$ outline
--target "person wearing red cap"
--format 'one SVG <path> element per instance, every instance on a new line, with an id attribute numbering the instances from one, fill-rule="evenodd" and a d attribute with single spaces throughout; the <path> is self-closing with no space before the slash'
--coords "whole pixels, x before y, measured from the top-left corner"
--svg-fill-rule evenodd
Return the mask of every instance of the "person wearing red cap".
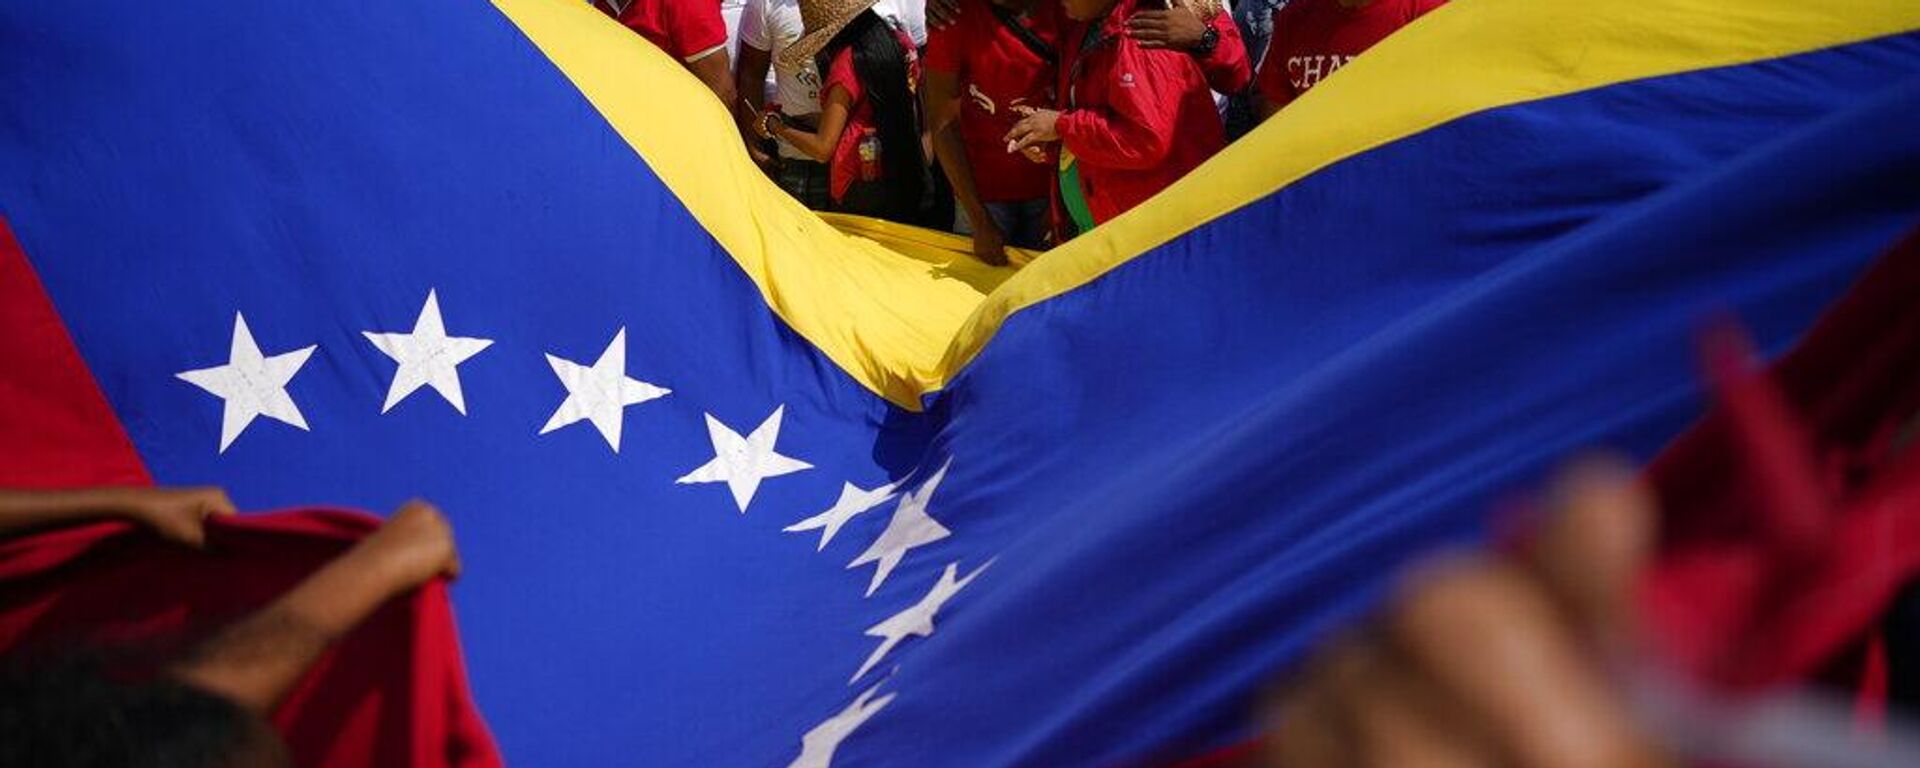
<path id="1" fill-rule="evenodd" d="M 1445 0 L 1293 0 L 1273 15 L 1273 34 L 1256 80 L 1264 102 L 1260 111 L 1263 118 L 1274 114 L 1372 46 L 1428 12 L 1442 5 Z"/>
<path id="2" fill-rule="evenodd" d="M 1156 194 L 1218 152 L 1225 144 L 1224 130 L 1201 65 L 1191 54 L 1147 45 L 1126 33 L 1126 20 L 1148 0 L 1062 0 L 1071 22 L 1064 31 L 1058 110 L 1034 110 L 1015 125 L 1006 138 L 1012 152 L 1055 142 L 1060 143 L 1056 196 L 1065 212 L 1064 235 L 1071 236 L 1114 218 Z"/>
<path id="3" fill-rule="evenodd" d="M 732 110 L 735 102 L 735 88 L 728 48 L 729 34 L 719 3 L 708 0 L 594 0 L 595 7 L 676 58 Z"/>

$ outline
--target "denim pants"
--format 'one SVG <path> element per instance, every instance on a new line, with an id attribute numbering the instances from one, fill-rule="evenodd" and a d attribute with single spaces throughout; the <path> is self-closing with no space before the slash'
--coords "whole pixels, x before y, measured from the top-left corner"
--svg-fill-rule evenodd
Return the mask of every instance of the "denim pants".
<path id="1" fill-rule="evenodd" d="M 1010 246 L 1037 250 L 1045 247 L 1045 239 L 1049 229 L 1050 206 L 1047 197 L 1027 200 L 1002 202 L 988 202 L 983 204 L 988 214 L 1001 232 L 1005 243 Z"/>

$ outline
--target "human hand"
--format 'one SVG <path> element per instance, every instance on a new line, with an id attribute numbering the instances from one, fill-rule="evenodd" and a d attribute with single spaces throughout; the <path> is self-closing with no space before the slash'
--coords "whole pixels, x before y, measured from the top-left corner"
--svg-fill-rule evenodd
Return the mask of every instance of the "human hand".
<path id="1" fill-rule="evenodd" d="M 777 139 L 778 135 L 786 126 L 783 114 L 779 111 L 771 109 L 762 113 L 753 124 L 755 133 L 762 139 L 773 140 Z"/>
<path id="2" fill-rule="evenodd" d="M 1061 115 L 1060 111 L 1025 107 L 1014 107 L 1023 116 L 1006 135 L 1005 139 L 1008 143 L 1007 152 L 1024 152 L 1041 144 L 1060 140 L 1056 125 Z"/>
<path id="3" fill-rule="evenodd" d="M 236 506 L 219 486 L 198 487 L 169 488 L 147 487 L 113 489 L 106 505 L 110 510 L 150 530 L 164 539 L 197 548 L 205 548 L 205 520 L 211 516 L 236 514 Z"/>
<path id="4" fill-rule="evenodd" d="M 1271 708 L 1265 750 L 1270 761 L 1278 766 L 1521 765 L 1548 768 L 1637 768 L 1671 764 L 1631 717 L 1622 692 L 1606 671 L 1626 651 L 1632 634 L 1631 587 L 1650 547 L 1654 511 L 1651 499 L 1621 467 L 1590 464 L 1573 469 L 1558 483 L 1552 517 L 1527 556 L 1458 558 L 1429 566 L 1403 581 L 1402 592 L 1360 633 L 1323 649 Z"/>
<path id="5" fill-rule="evenodd" d="M 414 500 L 403 505 L 376 530 L 358 543 L 347 555 L 375 574 L 396 592 L 416 587 L 437 576 L 457 578 L 462 569 L 450 526 L 438 509 L 427 502 Z"/>
<path id="6" fill-rule="evenodd" d="M 948 27 L 957 22 L 961 12 L 960 0 L 926 0 L 925 6 L 927 26 L 932 29 L 942 29 Z"/>
<path id="7" fill-rule="evenodd" d="M 1186 51 L 1198 48 L 1208 25 L 1192 8 L 1184 4 L 1178 4 L 1166 10 L 1152 10 L 1138 11 L 1128 18 L 1126 24 L 1128 36 L 1140 43 L 1142 48 L 1171 48 Z"/>
<path id="8" fill-rule="evenodd" d="M 1005 251 L 1004 235 L 989 217 L 982 217 L 984 221 L 975 221 L 972 237 L 972 251 L 976 258 L 987 264 L 995 266 L 1004 266 L 1008 264 L 1008 257 Z"/>
<path id="9" fill-rule="evenodd" d="M 751 161 L 764 172 L 771 174 L 777 168 L 777 160 L 774 154 L 765 150 L 755 142 L 749 142 L 746 146 Z"/>

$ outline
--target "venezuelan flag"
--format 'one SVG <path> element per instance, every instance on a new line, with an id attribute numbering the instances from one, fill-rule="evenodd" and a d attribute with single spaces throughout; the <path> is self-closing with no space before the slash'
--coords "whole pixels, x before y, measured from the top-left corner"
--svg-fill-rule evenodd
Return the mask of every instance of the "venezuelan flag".
<path id="1" fill-rule="evenodd" d="M 1647 455 L 1701 412 L 1685 340 L 1709 312 L 1736 311 L 1769 351 L 1784 347 L 1920 212 L 1920 4 L 1890 0 L 1457 0 L 1385 42 L 1159 197 L 1015 271 L 976 264 L 952 236 L 808 213 L 773 187 L 741 153 L 728 112 L 667 56 L 577 1 L 523 0 L 265 5 L 107 1 L 0 7 L 0 209 L 56 318 L 5 329 L 74 350 L 88 375 L 59 397 L 16 386 L 9 414 L 59 410 L 66 396 L 103 399 L 106 423 L 47 431 L 27 417 L 0 417 L 0 477 L 18 481 L 40 456 L 89 456 L 78 436 L 119 440 L 157 483 L 220 483 L 248 509 L 320 502 L 379 510 L 424 495 L 450 512 L 468 570 L 453 592 L 475 694 L 512 765 L 1097 766 L 1169 763 L 1249 739 L 1257 689 L 1325 632 L 1374 603 L 1397 566 L 1438 546 L 1477 539 L 1487 504 L 1577 447 L 1604 442 Z M 0 385 L 26 381 L 24 362 L 5 360 Z"/>

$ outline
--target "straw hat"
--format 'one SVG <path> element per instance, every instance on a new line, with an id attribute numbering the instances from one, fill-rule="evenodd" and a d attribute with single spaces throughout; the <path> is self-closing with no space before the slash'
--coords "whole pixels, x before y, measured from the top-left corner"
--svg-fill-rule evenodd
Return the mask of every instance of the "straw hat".
<path id="1" fill-rule="evenodd" d="M 863 12 L 874 6 L 877 0 L 800 0 L 799 5 L 805 34 L 779 53 L 780 62 L 784 67 L 795 68 L 803 66 L 822 50 L 832 38 Z"/>

